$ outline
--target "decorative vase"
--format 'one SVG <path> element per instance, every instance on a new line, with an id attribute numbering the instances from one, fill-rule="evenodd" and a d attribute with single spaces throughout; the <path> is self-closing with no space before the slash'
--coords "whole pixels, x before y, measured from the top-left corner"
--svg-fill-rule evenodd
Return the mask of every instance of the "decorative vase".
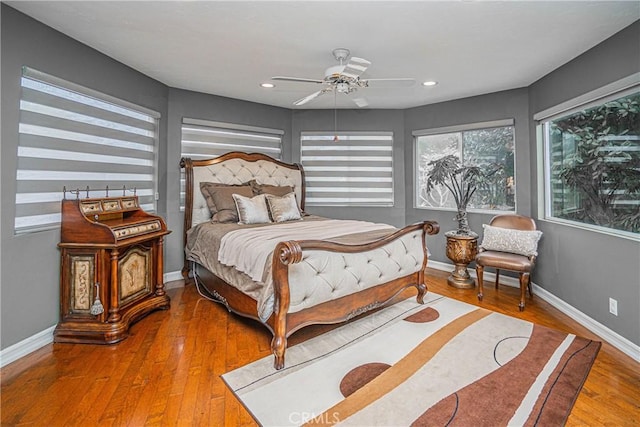
<path id="1" fill-rule="evenodd" d="M 458 288 L 466 289 L 475 287 L 475 280 L 470 277 L 467 268 L 468 264 L 474 260 L 477 253 L 477 246 L 478 234 L 471 232 L 468 234 L 458 234 L 457 231 L 450 231 L 445 233 L 447 241 L 446 252 L 447 257 L 453 262 L 455 266 L 447 281 L 449 285 Z"/>

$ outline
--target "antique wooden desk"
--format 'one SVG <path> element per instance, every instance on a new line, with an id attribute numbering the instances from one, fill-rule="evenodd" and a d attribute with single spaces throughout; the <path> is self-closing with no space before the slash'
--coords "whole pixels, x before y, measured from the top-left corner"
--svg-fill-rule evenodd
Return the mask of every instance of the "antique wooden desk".
<path id="1" fill-rule="evenodd" d="M 140 208 L 137 195 L 130 196 L 95 198 L 79 198 L 79 191 L 75 192 L 75 199 L 66 199 L 67 190 L 62 201 L 61 240 L 58 246 L 61 250 L 60 320 L 54 332 L 54 342 L 111 344 L 126 339 L 131 324 L 153 310 L 169 308 L 170 300 L 164 291 L 163 276 L 163 237 L 170 233 L 161 217 L 147 213 Z"/>

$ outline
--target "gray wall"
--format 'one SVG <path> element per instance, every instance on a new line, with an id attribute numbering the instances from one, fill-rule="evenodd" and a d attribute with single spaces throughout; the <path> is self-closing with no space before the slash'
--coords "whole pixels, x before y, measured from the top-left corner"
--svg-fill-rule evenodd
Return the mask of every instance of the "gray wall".
<path id="1" fill-rule="evenodd" d="M 418 107 L 405 110 L 405 167 L 407 172 L 405 176 L 406 200 L 406 218 L 409 223 L 424 220 L 436 220 L 442 229 L 438 235 L 429 237 L 429 247 L 433 260 L 450 263 L 445 254 L 446 242 L 444 232 L 458 228 L 455 219 L 455 212 L 435 209 L 415 209 L 414 162 L 415 163 L 412 132 L 418 130 L 514 118 L 516 147 L 515 151 L 516 189 L 516 209 L 519 214 L 531 215 L 531 202 L 529 198 L 529 190 L 532 180 L 529 159 L 535 156 L 529 137 L 528 101 L 526 89 L 515 89 L 495 93 Z M 482 224 L 488 222 L 494 214 L 488 214 L 476 212 L 469 212 L 469 222 L 472 230 L 481 235 Z"/>
<path id="2" fill-rule="evenodd" d="M 397 226 L 405 226 L 405 199 L 404 178 L 406 171 L 404 152 L 406 148 L 404 141 L 403 110 L 338 110 L 337 118 L 338 130 L 359 131 L 392 131 L 394 140 L 393 159 L 394 193 L 394 207 L 307 207 L 306 210 L 317 215 L 341 219 L 365 219 L 375 222 L 385 222 Z M 300 134 L 304 131 L 334 131 L 334 110 L 294 110 L 293 114 L 292 139 L 293 145 L 292 157 L 295 162 L 300 162 Z"/>
<path id="3" fill-rule="evenodd" d="M 59 269 L 60 256 L 57 246 L 60 236 L 59 230 L 44 231 L 15 236 L 13 232 L 15 203 L 21 67 L 25 65 L 70 81 L 140 105 L 156 111 L 162 115 L 159 146 L 160 160 L 166 157 L 166 123 L 168 87 L 132 69 L 2 4 L 1 9 L 1 60 L 2 120 L 1 167 L 2 193 L 0 222 L 2 231 L 0 240 L 2 259 L 0 301 L 1 317 L 1 345 L 3 349 L 57 323 L 59 316 Z M 166 182 L 166 168 L 161 160 L 159 170 L 159 183 Z M 158 206 L 159 214 L 166 215 L 166 200 L 161 189 L 162 197 Z"/>
<path id="4" fill-rule="evenodd" d="M 184 215 L 180 211 L 179 200 L 180 184 L 181 128 L 182 118 L 188 118 L 199 119 L 277 129 L 285 131 L 283 138 L 283 160 L 291 162 L 291 113 L 289 109 L 280 108 L 234 99 L 171 88 L 169 92 L 167 162 L 166 166 L 168 179 L 166 190 L 168 202 L 166 219 L 168 228 L 174 232 L 166 238 L 165 265 L 165 272 L 179 271 L 183 265 L 183 225 Z"/>
<path id="5" fill-rule="evenodd" d="M 288 161 L 300 161 L 299 135 L 301 131 L 333 130 L 332 110 L 292 110 L 169 88 L 37 22 L 2 4 L 1 15 L 2 89 L 1 230 L 0 348 L 5 348 L 46 329 L 58 321 L 59 299 L 59 231 L 48 231 L 18 236 L 13 236 L 21 67 L 25 65 L 161 112 L 159 163 L 159 213 L 165 217 L 171 231 L 165 245 L 165 272 L 178 271 L 182 266 L 182 214 L 179 210 L 180 123 L 183 117 L 197 118 L 281 129 L 285 131 L 283 158 Z M 516 126 L 517 211 L 535 216 L 537 206 L 535 144 L 531 114 L 632 73 L 638 70 L 638 23 L 551 74 L 527 89 L 518 89 L 404 110 L 340 110 L 338 120 L 339 130 L 390 130 L 394 132 L 395 207 L 389 208 L 312 208 L 313 213 L 340 218 L 361 218 L 401 225 L 427 219 L 440 221 L 443 232 L 454 228 L 453 213 L 413 208 L 413 130 L 514 117 Z M 545 235 L 540 247 L 542 253 L 534 278 L 534 282 L 638 345 L 640 322 L 640 248 L 637 242 L 539 221 Z M 445 262 L 443 233 L 428 242 L 434 259 Z M 477 231 L 492 215 L 471 213 L 470 226 Z M 618 299 L 620 316 L 615 318 L 607 313 L 608 295 Z"/>
<path id="6" fill-rule="evenodd" d="M 544 247 L 540 254 L 534 281 L 562 300 L 636 344 L 640 345 L 640 242 L 537 219 L 543 234 Z M 529 107 L 532 115 L 640 71 L 640 20 L 636 22 L 609 39 L 551 73 L 529 87 Z M 538 196 L 541 190 L 534 179 L 531 184 L 531 197 L 534 212 L 538 212 Z M 610 297 L 618 300 L 618 317 L 608 313 L 608 302 Z M 533 145 L 535 141 L 535 122 L 530 124 L 530 137 Z M 535 156 L 531 155 L 530 168 L 537 174 Z"/>

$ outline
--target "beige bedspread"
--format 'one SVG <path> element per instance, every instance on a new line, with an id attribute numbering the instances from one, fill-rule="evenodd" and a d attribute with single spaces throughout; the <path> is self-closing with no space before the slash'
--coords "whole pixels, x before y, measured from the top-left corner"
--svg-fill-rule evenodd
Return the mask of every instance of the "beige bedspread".
<path id="1" fill-rule="evenodd" d="M 251 225 L 240 225 L 233 223 L 215 223 L 207 222 L 194 227 L 187 232 L 187 243 L 185 248 L 187 259 L 198 263 L 228 283 L 237 288 L 257 301 L 258 305 L 258 314 L 262 321 L 267 321 L 273 310 L 273 286 L 271 268 L 272 250 L 266 258 L 262 280 L 253 280 L 245 273 L 223 264 L 218 261 L 218 254 L 223 236 L 234 230 L 265 227 L 265 224 Z M 391 227 L 376 230 L 337 236 L 321 239 L 339 243 L 350 244 L 365 244 L 379 239 L 395 231 L 396 228 Z M 298 223 L 308 223 L 318 221 L 328 221 L 326 218 L 310 215 Z M 281 240 L 292 240 L 315 239 L 318 237 L 300 237 L 296 238 L 286 237 Z M 266 224 L 271 227 L 277 227 L 281 224 Z M 292 223 L 282 223 L 286 225 Z"/>

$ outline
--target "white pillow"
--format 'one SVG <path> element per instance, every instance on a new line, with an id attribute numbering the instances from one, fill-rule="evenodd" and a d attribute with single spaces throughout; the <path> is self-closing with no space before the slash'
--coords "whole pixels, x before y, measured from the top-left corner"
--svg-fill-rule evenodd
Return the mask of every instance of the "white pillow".
<path id="1" fill-rule="evenodd" d="M 542 235 L 542 231 L 534 230 L 530 231 L 518 230 L 496 227 L 485 224 L 483 224 L 484 231 L 483 240 L 480 247 L 486 250 L 508 252 L 528 256 L 537 256 L 537 244 Z"/>
<path id="2" fill-rule="evenodd" d="M 258 224 L 271 222 L 264 194 L 250 198 L 237 194 L 233 194 L 233 196 L 237 209 L 239 220 L 238 224 Z"/>
<path id="3" fill-rule="evenodd" d="M 280 197 L 269 194 L 266 194 L 267 201 L 273 222 L 282 222 L 301 219 L 301 215 L 295 198 L 295 194 L 292 192 Z"/>

